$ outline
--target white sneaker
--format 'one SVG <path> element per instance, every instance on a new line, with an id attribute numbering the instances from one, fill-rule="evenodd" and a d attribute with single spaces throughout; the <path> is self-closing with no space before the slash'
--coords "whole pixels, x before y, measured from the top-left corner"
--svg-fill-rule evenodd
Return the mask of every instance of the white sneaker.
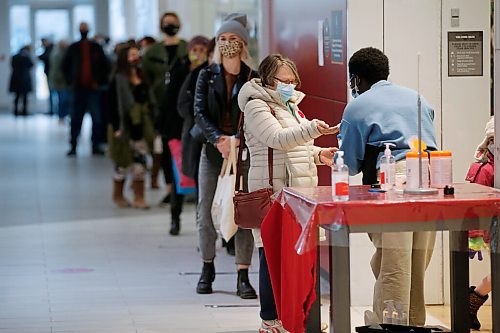
<path id="1" fill-rule="evenodd" d="M 259 333 L 291 333 L 283 327 L 281 320 L 263 320 L 260 328 L 259 329 Z"/>

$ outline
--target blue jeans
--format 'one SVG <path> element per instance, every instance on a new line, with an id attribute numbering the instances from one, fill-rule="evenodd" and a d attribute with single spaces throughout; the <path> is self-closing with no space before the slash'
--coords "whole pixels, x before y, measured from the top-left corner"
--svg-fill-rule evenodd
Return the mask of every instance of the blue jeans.
<path id="1" fill-rule="evenodd" d="M 66 116 L 70 115 L 71 103 L 71 94 L 70 90 L 64 89 L 60 89 L 62 90 L 56 90 L 58 97 L 58 117 L 61 119 L 65 118 Z"/>
<path id="2" fill-rule="evenodd" d="M 84 116 L 87 111 L 90 113 L 92 120 L 92 137 L 91 135 L 92 145 L 94 148 L 99 146 L 103 130 L 101 104 L 101 91 L 82 88 L 75 88 L 74 91 L 73 102 L 73 106 L 71 114 L 71 130 L 70 132 L 71 136 L 70 143 L 73 147 L 77 146 L 78 137 L 79 137 Z"/>

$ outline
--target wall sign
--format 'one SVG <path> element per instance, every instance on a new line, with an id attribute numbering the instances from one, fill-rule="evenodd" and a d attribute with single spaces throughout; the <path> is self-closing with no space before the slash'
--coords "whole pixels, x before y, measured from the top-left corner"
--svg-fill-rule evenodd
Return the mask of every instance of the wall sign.
<path id="1" fill-rule="evenodd" d="M 471 32 L 448 32 L 448 77 L 467 76 L 483 76 L 483 31 L 473 31 Z"/>
<path id="2" fill-rule="evenodd" d="M 342 18 L 343 14 L 342 10 L 332 11 L 331 34 L 332 34 L 331 43 L 331 63 L 338 63 L 343 64 L 343 52 L 342 41 L 343 31 Z"/>

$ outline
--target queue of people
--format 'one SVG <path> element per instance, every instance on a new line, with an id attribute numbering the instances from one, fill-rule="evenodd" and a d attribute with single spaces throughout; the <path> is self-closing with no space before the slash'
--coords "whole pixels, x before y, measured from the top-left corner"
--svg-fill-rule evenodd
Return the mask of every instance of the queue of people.
<path id="1" fill-rule="evenodd" d="M 161 203 L 170 206 L 171 220 L 169 234 L 175 236 L 180 234 L 184 197 L 175 184 L 180 172 L 195 180 L 197 192 L 196 220 L 202 268 L 196 288 L 197 294 L 211 294 L 217 273 L 215 264 L 217 232 L 211 213 L 217 182 L 224 160 L 229 157 L 232 141 L 246 154 L 242 167 L 244 191 L 253 191 L 268 187 L 271 177 L 275 193 L 286 186 L 309 187 L 318 186 L 317 165 L 332 166 L 336 150 L 345 151 L 345 161 L 351 175 L 363 172 L 365 185 L 378 178 L 378 166 L 385 142 L 393 143 L 397 177 L 403 178 L 406 167 L 405 155 L 410 149 L 408 139 L 417 127 L 417 115 L 415 111 L 416 91 L 389 82 L 389 59 L 381 50 L 369 47 L 357 50 L 348 61 L 349 87 L 354 98 L 346 107 L 340 124 L 330 124 L 318 119 L 309 120 L 298 106 L 305 96 L 299 89 L 301 85 L 299 70 L 291 59 L 279 54 L 271 54 L 264 58 L 256 70 L 248 50 L 249 36 L 246 14 L 232 13 L 225 18 L 212 40 L 197 35 L 188 42 L 178 37 L 182 22 L 175 12 L 167 12 L 161 18 L 159 26 L 165 37 L 157 42 L 149 37 L 116 45 L 114 66 L 101 46 L 88 38 L 89 26 L 85 23 L 80 24 L 81 40 L 68 46 L 61 41 L 50 58 L 53 65 L 46 72 L 59 99 L 59 118 L 71 114 L 70 149 L 67 156 L 75 156 L 83 118 L 87 110 L 92 118 L 92 154 L 103 155 L 102 142 L 107 141 L 114 167 L 112 200 L 119 207 L 149 208 L 144 195 L 149 156 L 152 156 L 151 187 L 158 188 L 158 171 L 163 170 L 166 191 Z M 382 323 L 383 301 L 389 299 L 404 305 L 411 325 L 425 325 L 424 276 L 432 255 L 435 239 L 435 232 L 373 233 L 369 236 L 376 250 L 370 264 L 376 281 L 373 299 L 373 311 L 365 312 L 365 323 Z M 254 246 L 259 252 L 259 293 L 261 325 L 258 332 L 287 332 L 278 316 L 260 229 L 236 229 L 234 236 L 236 278 L 236 295 L 243 299 L 255 299 L 258 295 L 248 278 Z M 29 71 L 33 64 L 28 55 L 30 48 L 24 48 L 11 60 L 15 74 L 9 89 L 16 94 L 14 114 L 27 114 L 26 94 L 31 90 Z M 471 287 L 470 294 L 472 328 L 480 329 L 477 313 L 491 289 L 491 279 L 487 276 L 478 287 Z M 437 146 L 433 123 L 434 111 L 424 98 L 422 102 L 422 134 L 429 150 L 436 150 Z M 492 120 L 485 140 L 478 149 L 478 162 L 492 166 Z M 324 135 L 338 134 L 342 136 L 342 146 L 322 148 L 314 145 L 314 140 Z M 467 180 L 480 183 L 489 169 L 477 166 L 469 172 Z M 182 169 L 175 168 L 172 140 L 181 140 Z M 123 194 L 129 173 L 134 195 L 132 203 Z M 241 147 L 240 128 L 241 124 L 246 145 Z M 492 172 L 484 183 L 492 187 Z M 22 110 L 17 109 L 19 100 L 24 104 Z M 103 138 L 103 128 L 107 128 L 107 139 Z M 274 173 L 268 174 L 270 163 Z"/>

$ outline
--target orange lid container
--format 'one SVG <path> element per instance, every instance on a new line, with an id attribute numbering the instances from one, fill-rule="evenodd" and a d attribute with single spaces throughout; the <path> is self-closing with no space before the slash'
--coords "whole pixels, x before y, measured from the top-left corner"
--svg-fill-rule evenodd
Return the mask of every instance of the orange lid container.
<path id="1" fill-rule="evenodd" d="M 419 155 L 418 152 L 414 151 L 411 151 L 406 153 L 406 158 L 418 158 Z M 426 158 L 428 157 L 428 153 L 426 152 L 422 152 L 422 158 Z"/>
<path id="2" fill-rule="evenodd" d="M 431 158 L 434 157 L 450 157 L 452 156 L 452 152 L 450 151 L 431 151 L 430 154 Z"/>

